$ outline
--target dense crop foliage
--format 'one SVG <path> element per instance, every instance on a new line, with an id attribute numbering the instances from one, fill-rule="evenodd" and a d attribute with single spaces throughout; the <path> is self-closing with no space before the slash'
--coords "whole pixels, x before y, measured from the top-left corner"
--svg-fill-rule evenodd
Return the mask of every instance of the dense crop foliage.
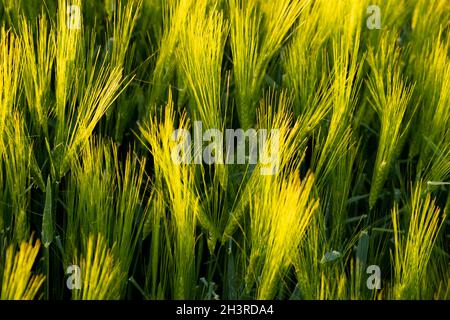
<path id="1" fill-rule="evenodd" d="M 0 0 L 0 299 L 450 299 L 450 283 L 450 2 L 444 0 L 85 0 Z M 250 161 L 251 156 L 230 163 L 219 160 L 224 156 L 234 158 L 251 147 L 250 140 L 210 150 L 207 141 L 188 150 L 195 161 L 178 163 L 172 155 L 180 135 L 194 139 L 199 122 L 205 130 L 277 130 L 278 135 L 266 135 L 268 144 L 259 144 L 261 156 L 275 155 L 276 166 Z M 201 161 L 208 149 L 216 162 Z"/>

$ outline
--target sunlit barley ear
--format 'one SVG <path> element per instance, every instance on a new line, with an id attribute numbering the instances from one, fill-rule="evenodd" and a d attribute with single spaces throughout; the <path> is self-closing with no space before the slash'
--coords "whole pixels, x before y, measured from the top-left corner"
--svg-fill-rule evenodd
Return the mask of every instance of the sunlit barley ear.
<path id="1" fill-rule="evenodd" d="M 331 104 L 327 98 L 330 94 L 327 72 L 327 60 L 325 47 L 328 39 L 332 35 L 333 25 L 332 15 L 327 15 L 329 2 L 321 0 L 312 2 L 301 13 L 296 31 L 288 43 L 281 56 L 284 68 L 286 73 L 282 79 L 287 88 L 293 90 L 295 102 L 293 107 L 295 115 L 307 118 L 319 118 L 329 111 Z M 315 126 L 311 126 L 311 130 L 315 128 Z M 315 59 L 310 59 L 310 57 L 315 57 Z"/>
<path id="2" fill-rule="evenodd" d="M 144 172 L 146 160 L 137 156 L 130 151 L 125 152 L 123 161 L 119 160 L 119 153 L 117 145 L 105 139 L 96 139 L 92 138 L 82 151 L 80 160 L 72 164 L 72 171 L 68 178 L 68 191 L 66 201 L 67 218 L 65 250 L 66 255 L 64 263 L 69 266 L 73 263 L 72 258 L 77 250 L 79 243 L 85 243 L 87 234 L 100 234 L 105 235 L 106 243 L 110 248 L 114 247 L 112 254 L 120 263 L 120 274 L 124 277 L 115 279 L 120 283 L 120 296 L 125 293 L 127 282 L 125 276 L 129 271 L 141 233 L 143 227 L 142 220 L 146 219 L 146 209 L 142 202 L 143 194 L 146 190 L 147 179 Z"/>
<path id="3" fill-rule="evenodd" d="M 7 117 L 13 110 L 16 106 L 20 84 L 22 67 L 23 62 L 22 59 L 22 48 L 20 44 L 20 40 L 11 32 L 7 30 L 3 25 L 0 29 L 0 136 L 3 136 L 6 124 Z"/>
<path id="4" fill-rule="evenodd" d="M 19 244 L 18 248 L 13 244 L 8 247 L 6 251 L 5 262 L 2 278 L 1 293 L 0 300 L 31 300 L 42 297 L 39 292 L 45 280 L 45 276 L 40 274 L 34 275 L 32 270 L 39 252 L 41 242 L 38 239 L 33 245 L 33 235 L 28 242 L 23 242 Z"/>
<path id="5" fill-rule="evenodd" d="M 255 285 L 256 297 L 260 299 L 273 299 L 278 289 L 282 284 L 283 277 L 287 269 L 292 263 L 292 255 L 302 242 L 304 235 L 319 204 L 318 200 L 314 199 L 311 194 L 315 178 L 310 173 L 302 182 L 295 174 L 287 176 L 280 175 L 263 177 L 260 185 L 249 197 L 249 205 L 250 213 L 248 245 L 250 249 L 245 277 L 246 290 L 250 293 Z"/>
<path id="6" fill-rule="evenodd" d="M 436 184 L 444 183 L 450 179 L 450 161 L 448 161 L 450 153 L 450 137 L 447 133 L 450 126 L 450 112 L 448 106 L 450 103 L 450 92 L 448 88 L 450 84 L 450 60 L 448 53 L 450 42 L 444 40 L 442 32 L 438 32 L 435 39 L 430 39 L 426 46 L 420 49 L 420 54 L 414 58 L 414 66 L 410 71 L 417 80 L 416 91 L 414 96 L 417 100 L 421 96 L 421 102 L 418 108 L 416 122 L 417 130 L 412 131 L 409 155 L 411 158 L 419 155 L 419 160 L 417 166 L 417 177 Z M 434 189 L 434 186 L 430 185 L 430 190 Z"/>
<path id="7" fill-rule="evenodd" d="M 364 60 L 359 58 L 360 52 L 360 30 L 356 29 L 351 24 L 346 26 L 348 28 L 347 32 L 342 35 L 337 36 L 332 42 L 333 46 L 333 76 L 330 85 L 331 93 L 329 97 L 332 108 L 329 123 L 324 136 L 320 133 L 316 149 L 313 156 L 313 167 L 315 168 L 316 176 L 319 185 L 323 185 L 334 171 L 339 162 L 351 147 L 353 132 L 354 113 L 356 109 L 358 101 L 357 95 L 359 91 L 359 87 L 362 80 L 362 69 Z"/>
<path id="8" fill-rule="evenodd" d="M 199 1 L 195 4 L 194 9 L 188 18 L 186 23 L 186 27 L 181 30 L 179 46 L 177 48 L 176 55 L 181 74 L 194 101 L 190 106 L 194 122 L 200 120 L 205 124 L 205 129 L 221 129 L 224 116 L 221 111 L 222 107 L 222 101 L 221 96 L 223 87 L 222 80 L 222 64 L 224 56 L 225 46 L 229 30 L 229 26 L 221 11 L 214 7 L 210 9 L 207 8 L 207 1 Z"/>
<path id="9" fill-rule="evenodd" d="M 288 0 L 261 2 L 254 0 L 249 1 L 233 0 L 228 3 L 231 20 L 231 47 L 233 58 L 234 68 L 233 72 L 236 86 L 236 93 L 237 111 L 241 127 L 246 130 L 255 124 L 258 98 L 261 94 L 262 84 L 271 60 L 285 42 L 290 33 L 291 28 L 297 20 L 301 12 L 310 1 Z"/>
<path id="10" fill-rule="evenodd" d="M 51 173 L 54 180 L 58 181 L 67 174 L 70 168 L 70 163 L 75 160 L 88 141 L 98 124 L 113 103 L 132 81 L 123 74 L 123 67 L 114 65 L 107 60 L 101 59 L 99 52 L 95 53 L 86 49 L 86 43 L 84 39 L 87 33 L 83 30 L 69 29 L 66 23 L 66 9 L 68 4 L 67 0 L 59 0 L 56 32 L 55 87 L 55 107 L 54 111 L 55 125 L 55 136 L 49 149 L 49 156 L 52 161 Z M 81 7 L 81 1 L 72 1 L 72 5 L 77 5 Z M 92 55 L 86 58 L 86 54 Z M 76 73 L 80 76 L 72 76 Z"/>
<path id="11" fill-rule="evenodd" d="M 111 56 L 111 62 L 113 67 L 122 68 L 124 67 L 126 59 L 129 55 L 132 48 L 131 39 L 133 32 L 135 29 L 142 6 L 143 0 L 134 0 L 128 1 L 123 5 L 120 1 L 112 0 L 110 5 L 110 9 L 113 14 L 114 27 L 112 41 L 113 42 Z"/>
<path id="12" fill-rule="evenodd" d="M 401 216 L 397 204 L 392 211 L 392 218 L 395 248 L 391 254 L 394 271 L 394 286 L 392 294 L 394 299 L 420 299 L 425 287 L 428 286 L 427 279 L 427 268 L 440 231 L 446 218 L 446 213 L 442 214 L 440 209 L 436 204 L 436 200 L 428 193 L 422 198 L 421 182 L 412 188 L 411 201 L 406 215 Z"/>
<path id="13" fill-rule="evenodd" d="M 394 41 L 395 35 L 388 33 L 383 38 L 380 46 L 377 51 L 370 50 L 368 60 L 372 70 L 372 75 L 368 82 L 368 86 L 372 97 L 371 103 L 380 118 L 381 130 L 379 138 L 379 142 L 370 191 L 369 204 L 371 208 L 374 206 L 389 174 L 393 164 L 401 151 L 407 133 L 411 123 L 411 119 L 415 109 L 414 101 L 410 101 L 414 91 L 414 85 L 409 85 L 403 78 L 401 73 L 400 58 L 400 52 L 396 46 Z"/>
<path id="14" fill-rule="evenodd" d="M 52 76 L 55 59 L 56 50 L 54 29 L 51 25 L 46 16 L 42 15 L 38 20 L 38 32 L 36 38 L 33 33 L 33 26 L 25 17 L 21 22 L 21 39 L 24 61 L 24 67 L 22 75 L 25 95 L 31 115 L 32 128 L 40 135 L 42 131 L 46 138 L 50 138 L 48 120 L 51 114 L 54 110 L 50 102 Z"/>
<path id="15" fill-rule="evenodd" d="M 28 230 L 29 226 L 26 206 L 29 200 L 29 193 L 24 191 L 28 188 L 29 160 L 33 154 L 26 131 L 25 118 L 19 110 L 19 100 L 21 96 L 21 79 L 23 63 L 23 52 L 20 40 L 12 31 L 5 30 L 5 26 L 0 26 L 0 169 L 0 204 L 2 213 L 0 215 L 0 231 L 4 239 L 12 238 L 18 243 L 28 240 L 29 234 Z"/>
<path id="16" fill-rule="evenodd" d="M 79 257 L 76 258 L 74 265 L 79 266 L 81 275 L 81 282 L 79 290 L 72 290 L 72 299 L 77 300 L 117 300 L 121 298 L 120 293 L 122 275 L 121 274 L 120 262 L 113 254 L 114 248 L 109 248 L 105 238 L 100 234 L 96 236 L 89 235 L 85 246 L 80 252 Z"/>
<path id="17" fill-rule="evenodd" d="M 148 149 L 153 156 L 155 168 L 154 188 L 165 196 L 165 205 L 160 213 L 163 226 L 169 233 L 168 242 L 164 244 L 166 251 L 162 253 L 160 259 L 170 259 L 161 272 L 167 274 L 171 297 L 175 299 L 191 299 L 195 297 L 194 287 L 198 279 L 196 275 L 196 245 L 197 239 L 196 228 L 203 223 L 208 224 L 209 221 L 205 222 L 199 214 L 200 208 L 199 204 L 200 200 L 197 191 L 196 184 L 195 165 L 190 163 L 180 164 L 172 161 L 172 152 L 177 143 L 173 139 L 173 134 L 176 129 L 175 123 L 178 123 L 177 128 L 186 130 L 190 128 L 189 121 L 184 112 L 176 122 L 173 100 L 171 92 L 168 93 L 169 101 L 160 117 L 151 117 L 139 129 L 142 136 L 142 142 Z M 166 209 L 170 219 L 165 218 Z"/>
<path id="18" fill-rule="evenodd" d="M 29 236 L 30 223 L 27 212 L 29 207 L 30 193 L 27 189 L 31 183 L 35 182 L 42 187 L 43 181 L 36 163 L 35 155 L 31 139 L 26 129 L 26 124 L 25 117 L 17 111 L 13 111 L 8 117 L 4 134 L 2 140 L 0 137 L 0 144 L 4 148 L 2 156 L 4 161 L 4 179 L 5 183 L 4 190 L 5 194 L 3 199 L 9 203 L 11 212 L 14 219 L 12 227 L 12 233 L 14 240 L 18 243 L 28 240 Z"/>
<path id="19" fill-rule="evenodd" d="M 162 37 L 158 44 L 159 46 L 159 54 L 157 58 L 155 67 L 152 76 L 151 91 L 149 105 L 151 106 L 151 110 L 155 108 L 156 105 L 168 103 L 167 91 L 170 86 L 170 82 L 174 76 L 176 69 L 176 65 L 174 62 L 176 51 L 176 47 L 179 43 L 179 39 L 183 29 L 186 29 L 186 22 L 190 11 L 196 2 L 193 0 L 186 0 L 184 1 L 172 1 L 163 6 L 163 12 L 164 21 L 167 21 L 162 32 Z M 144 116 L 148 116 L 148 110 Z"/>

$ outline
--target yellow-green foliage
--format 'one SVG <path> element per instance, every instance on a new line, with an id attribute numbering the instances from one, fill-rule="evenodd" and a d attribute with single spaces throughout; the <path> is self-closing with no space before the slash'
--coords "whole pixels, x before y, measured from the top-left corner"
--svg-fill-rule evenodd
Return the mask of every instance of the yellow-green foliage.
<path id="1" fill-rule="evenodd" d="M 120 263 L 114 256 L 105 239 L 100 233 L 98 236 L 89 235 L 86 245 L 81 251 L 79 257 L 74 260 L 74 265 L 78 265 L 81 271 L 80 280 L 80 289 L 74 289 L 72 298 L 76 300 L 116 300 L 120 299 L 121 279 L 122 277 Z"/>
<path id="2" fill-rule="evenodd" d="M 195 101 L 195 107 L 192 111 L 194 120 L 202 120 L 206 128 L 220 128 L 222 123 L 221 106 L 221 97 L 222 87 L 221 83 L 222 73 L 221 69 L 223 59 L 225 42 L 228 32 L 228 24 L 224 19 L 223 14 L 214 8 L 209 10 L 206 5 L 209 1 L 198 1 L 195 6 L 194 11 L 189 17 L 185 27 L 180 34 L 180 43 L 177 49 L 177 54 L 184 80 L 189 89 L 190 95 Z"/>
<path id="3" fill-rule="evenodd" d="M 446 0 L 133 0 L 0 0 L 0 275 L 2 299 L 62 299 L 70 296 L 74 299 L 430 299 L 450 299 L 449 241 L 450 177 L 450 2 Z M 234 162 L 177 163 L 172 155 L 177 151 L 189 151 L 192 157 L 214 150 L 214 159 L 233 157 Z M 68 270 L 80 268 L 81 288 L 67 288 Z M 371 287 L 369 266 L 379 266 L 382 288 Z M 257 143 L 258 160 L 254 164 L 248 150 Z M 189 150 L 178 150 L 182 142 L 190 142 Z M 209 129 L 216 129 L 210 138 L 201 136 Z M 31 234 L 42 235 L 33 246 Z M 198 121 L 202 123 L 203 132 L 196 132 Z M 242 132 L 247 141 L 235 139 Z M 234 160 L 246 149 L 244 159 Z M 197 133 L 205 140 L 199 146 Z"/>
<path id="4" fill-rule="evenodd" d="M 267 1 L 252 0 L 248 1 L 233 0 L 228 3 L 231 19 L 231 48 L 233 56 L 234 70 L 234 75 L 237 87 L 237 109 L 241 126 L 246 129 L 255 124 L 256 116 L 256 107 L 261 91 L 261 87 L 269 62 L 280 48 L 302 10 L 308 1 L 293 0 Z"/>
<path id="5" fill-rule="evenodd" d="M 369 201 L 370 207 L 373 207 L 376 201 L 380 190 L 383 186 L 387 176 L 389 173 L 393 162 L 399 154 L 410 123 L 408 116 L 407 111 L 414 87 L 408 86 L 402 78 L 399 64 L 400 62 L 400 52 L 393 44 L 394 37 L 388 34 L 381 41 L 379 51 L 376 53 L 370 50 L 368 60 L 374 75 L 369 81 L 369 89 L 373 98 L 373 106 L 380 118 L 381 128 L 377 157 L 375 162 Z"/>
<path id="6" fill-rule="evenodd" d="M 246 273 L 246 282 L 247 290 L 251 289 L 254 283 L 258 283 L 256 297 L 260 299 L 273 299 L 280 287 L 280 282 L 287 268 L 292 262 L 292 252 L 295 252 L 302 240 L 313 215 L 318 206 L 318 200 L 310 200 L 314 179 L 310 174 L 302 183 L 297 176 L 283 177 L 267 177 L 267 181 L 264 181 L 261 190 L 254 191 L 249 197 L 250 223 L 248 237 L 250 249 L 249 262 Z"/>
<path id="7" fill-rule="evenodd" d="M 199 200 L 195 188 L 195 170 L 194 166 L 176 164 L 172 159 L 172 150 L 177 142 L 172 139 L 173 133 L 176 128 L 174 121 L 174 107 L 170 94 L 169 101 L 164 111 L 163 120 L 150 119 L 147 127 L 141 127 L 140 130 L 153 156 L 155 164 L 155 192 L 165 194 L 166 202 L 158 209 L 162 211 L 155 223 L 163 223 L 167 233 L 165 240 L 165 250 L 162 254 L 168 256 L 169 263 L 166 271 L 172 274 L 173 279 L 171 284 L 172 294 L 175 299 L 189 299 L 193 297 L 193 291 L 196 279 L 194 278 L 195 262 L 195 254 L 197 218 L 199 210 Z M 185 129 L 189 126 L 186 117 L 182 114 L 179 124 L 179 128 Z M 165 214 L 166 210 L 171 213 L 167 218 Z"/>
<path id="8" fill-rule="evenodd" d="M 412 201 L 406 215 L 402 217 L 403 223 L 400 222 L 400 216 L 398 207 L 394 207 L 392 211 L 392 219 L 394 232 L 395 248 L 393 253 L 394 265 L 394 275 L 396 279 L 393 291 L 393 298 L 398 299 L 418 299 L 423 298 L 423 294 L 427 284 L 425 276 L 427 272 L 434 245 L 445 218 L 440 209 L 436 206 L 435 202 L 429 194 L 422 198 L 420 184 L 414 188 L 411 200 Z"/>
<path id="9" fill-rule="evenodd" d="M 6 250 L 4 265 L 3 270 L 1 290 L 1 300 L 32 300 L 38 297 L 41 288 L 45 280 L 45 276 L 33 274 L 32 270 L 40 249 L 40 242 L 38 239 L 33 245 L 33 240 L 32 238 L 27 242 L 21 242 L 17 250 L 14 244 L 10 245 Z"/>

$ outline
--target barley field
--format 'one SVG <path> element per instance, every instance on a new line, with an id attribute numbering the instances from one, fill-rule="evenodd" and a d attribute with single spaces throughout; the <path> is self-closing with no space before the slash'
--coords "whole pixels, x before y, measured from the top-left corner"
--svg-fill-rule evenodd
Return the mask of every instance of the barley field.
<path id="1" fill-rule="evenodd" d="M 0 0 L 0 299 L 5 300 L 343 300 L 450 300 L 450 2 L 444 0 Z"/>

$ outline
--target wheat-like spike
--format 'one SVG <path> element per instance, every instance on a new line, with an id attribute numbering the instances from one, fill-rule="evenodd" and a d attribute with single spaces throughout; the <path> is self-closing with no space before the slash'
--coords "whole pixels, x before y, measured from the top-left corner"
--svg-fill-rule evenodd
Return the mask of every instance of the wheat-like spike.
<path id="1" fill-rule="evenodd" d="M 195 166 L 188 164 L 177 164 L 172 159 L 172 150 L 176 143 L 172 140 L 175 129 L 187 130 L 189 126 L 185 113 L 180 117 L 178 129 L 175 125 L 175 119 L 172 95 L 169 93 L 169 101 L 164 111 L 163 121 L 156 118 L 150 118 L 147 124 L 140 127 L 140 131 L 146 144 L 151 152 L 155 161 L 156 188 L 166 194 L 167 204 L 170 214 L 170 219 L 163 219 L 164 228 L 170 233 L 170 239 L 168 251 L 164 253 L 170 260 L 167 272 L 170 273 L 172 292 L 174 299 L 188 299 L 193 297 L 194 276 L 195 264 L 196 230 L 199 211 L 199 201 L 195 185 Z"/>
<path id="2" fill-rule="evenodd" d="M 234 67 L 234 75 L 237 87 L 236 95 L 238 116 L 242 127 L 247 130 L 256 122 L 256 109 L 263 81 L 269 62 L 282 45 L 290 30 L 308 1 L 289 1 L 285 0 L 273 2 L 269 2 L 254 0 L 247 1 L 233 0 L 228 3 L 231 17 L 231 45 Z"/>
<path id="3" fill-rule="evenodd" d="M 75 288 L 72 291 L 72 298 L 75 300 L 117 300 L 121 298 L 120 294 L 121 284 L 123 277 L 120 263 L 113 254 L 113 250 L 108 247 L 106 239 L 100 234 L 96 235 L 89 235 L 86 246 L 81 252 L 81 256 L 74 259 L 74 264 L 80 267 L 80 282 L 81 286 L 79 289 Z"/>
<path id="4" fill-rule="evenodd" d="M 383 39 L 379 51 L 376 53 L 370 50 L 368 59 L 372 69 L 373 75 L 369 82 L 369 89 L 372 95 L 373 105 L 380 118 L 381 124 L 381 129 L 379 143 L 372 181 L 369 200 L 369 206 L 373 208 L 383 187 L 392 165 L 401 150 L 402 143 L 409 127 L 412 112 L 408 113 L 408 109 L 414 88 L 405 83 L 400 72 L 399 59 L 399 52 L 392 40 L 393 35 L 387 34 Z"/>
<path id="5" fill-rule="evenodd" d="M 37 239 L 34 245 L 32 236 L 29 241 L 20 243 L 18 252 L 13 244 L 6 249 L 5 263 L 2 280 L 1 293 L 0 299 L 4 300 L 32 300 L 36 298 L 45 280 L 45 275 L 32 275 L 32 269 L 39 252 L 40 246 L 40 241 Z"/>
<path id="6" fill-rule="evenodd" d="M 393 298 L 398 299 L 420 299 L 423 287 L 426 286 L 426 274 L 429 261 L 440 230 L 445 220 L 445 215 L 443 216 L 440 209 L 436 204 L 429 193 L 422 199 L 421 182 L 414 187 L 411 197 L 411 204 L 409 216 L 405 217 L 405 223 L 401 224 L 397 206 L 392 211 L 392 215 L 395 243 L 395 250 L 393 254 L 394 259 L 395 285 L 393 291 Z M 402 234 L 403 225 L 407 234 Z"/>

